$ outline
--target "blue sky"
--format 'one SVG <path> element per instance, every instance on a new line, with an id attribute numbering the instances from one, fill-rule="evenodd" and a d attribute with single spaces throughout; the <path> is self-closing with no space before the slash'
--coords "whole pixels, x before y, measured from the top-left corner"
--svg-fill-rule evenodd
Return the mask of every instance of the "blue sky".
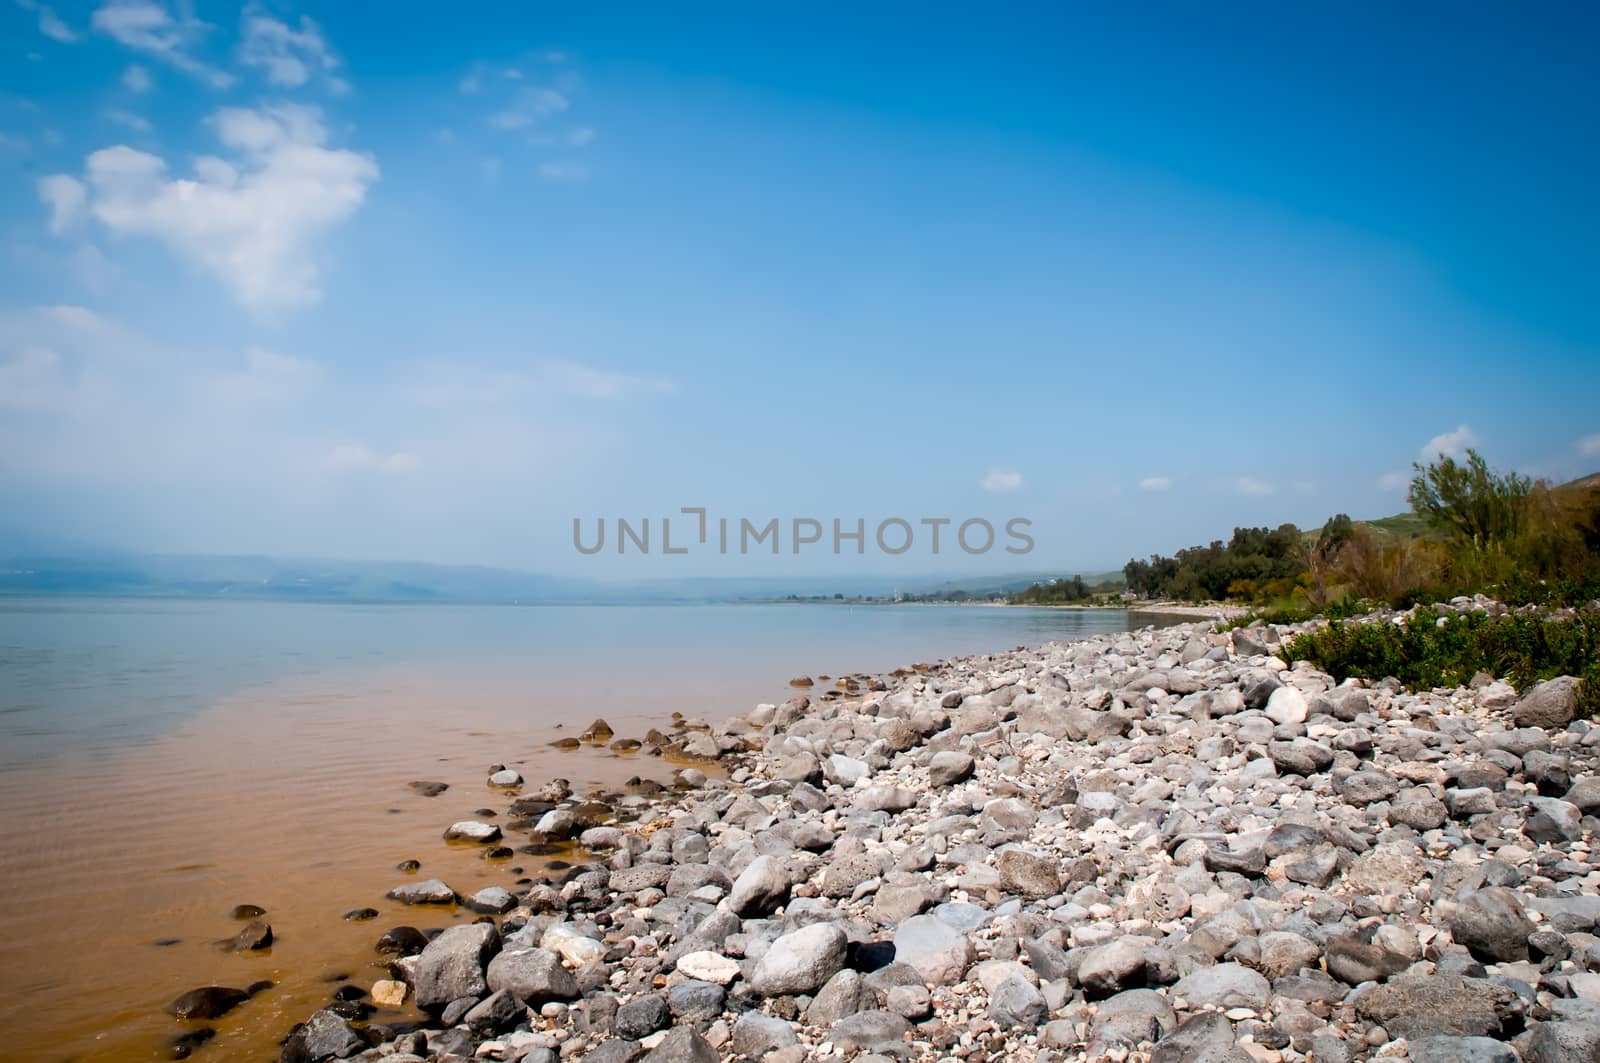
<path id="1" fill-rule="evenodd" d="M 14 543 L 480 562 L 597 575 L 1099 567 L 1225 535 L 1237 524 L 1377 516 L 1404 508 L 1402 474 L 1421 454 L 1478 445 L 1494 463 L 1561 479 L 1600 468 L 1600 129 L 1599 16 L 1591 4 L 1465 11 L 1457 5 L 1157 6 L 1132 15 L 1084 6 L 824 6 L 412 5 L 311 5 L 9 0 L 0 13 L 0 257 L 0 529 Z M 1037 545 L 1029 558 L 768 556 L 580 557 L 571 546 L 571 518 L 660 516 L 699 504 L 733 518 L 1029 517 Z"/>

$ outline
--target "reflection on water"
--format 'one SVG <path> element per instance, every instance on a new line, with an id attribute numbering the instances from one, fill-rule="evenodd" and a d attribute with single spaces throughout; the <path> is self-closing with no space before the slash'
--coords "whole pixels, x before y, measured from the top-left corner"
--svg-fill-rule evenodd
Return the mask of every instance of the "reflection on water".
<path id="1" fill-rule="evenodd" d="M 443 826 L 506 801 L 484 784 L 491 763 L 513 764 L 531 781 L 566 776 L 580 789 L 617 786 L 632 774 L 667 776 L 671 767 L 645 757 L 550 750 L 548 742 L 603 715 L 621 736 L 636 736 L 675 712 L 715 719 L 788 694 L 786 680 L 798 673 L 876 672 L 917 661 L 1123 629 L 1125 613 L 983 608 L 813 605 L 545 607 L 372 606 L 145 601 L 0 602 L 0 887 L 9 902 L 0 913 L 9 962 L 0 967 L 0 1019 L 10 1054 L 39 1059 L 166 1059 L 168 1040 L 182 1028 L 161 1009 L 183 990 L 206 984 L 278 983 L 222 1020 L 200 1059 L 271 1059 L 287 1026 L 327 999 L 339 974 L 365 987 L 382 974 L 370 946 L 391 925 L 436 926 L 467 915 L 405 908 L 382 899 L 406 858 L 465 893 L 538 870 L 532 858 L 486 862 L 477 848 L 445 845 Z M 228 915 L 241 902 L 266 907 L 276 941 L 262 953 L 227 953 L 215 944 L 240 929 Z M 445 780 L 452 788 L 437 798 L 420 798 L 405 786 L 412 779 Z M 371 922 L 347 922 L 345 912 L 370 905 L 381 913 Z"/>

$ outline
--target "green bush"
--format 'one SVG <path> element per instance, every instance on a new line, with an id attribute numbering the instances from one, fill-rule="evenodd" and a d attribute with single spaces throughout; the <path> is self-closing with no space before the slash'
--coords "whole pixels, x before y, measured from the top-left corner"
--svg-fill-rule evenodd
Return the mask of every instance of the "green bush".
<path id="1" fill-rule="evenodd" d="M 1287 662 L 1304 659 L 1341 681 L 1353 677 L 1372 681 L 1392 676 L 1411 689 L 1462 686 L 1480 671 L 1508 680 L 1519 690 L 1559 675 L 1580 676 L 1580 712 L 1586 716 L 1600 715 L 1600 620 L 1590 613 L 1563 620 L 1511 615 L 1496 617 L 1474 612 L 1444 615 L 1423 607 L 1402 623 L 1345 621 L 1291 638 L 1280 653 Z"/>

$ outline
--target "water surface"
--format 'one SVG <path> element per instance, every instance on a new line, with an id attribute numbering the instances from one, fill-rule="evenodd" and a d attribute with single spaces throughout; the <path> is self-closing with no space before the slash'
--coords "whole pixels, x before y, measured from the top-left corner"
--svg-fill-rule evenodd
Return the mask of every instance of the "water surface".
<path id="1" fill-rule="evenodd" d="M 161 1011 L 180 992 L 203 984 L 278 983 L 215 1024 L 217 1038 L 194 1058 L 272 1060 L 285 1029 L 327 998 L 337 974 L 365 987 L 382 974 L 370 945 L 389 925 L 437 926 L 471 914 L 408 909 L 382 899 L 405 858 L 464 893 L 537 871 L 534 858 L 486 862 L 475 847 L 447 846 L 439 836 L 446 824 L 506 801 L 484 785 L 488 766 L 511 763 L 531 781 L 568 777 L 578 789 L 616 785 L 633 774 L 667 779 L 673 767 L 658 759 L 593 750 L 561 754 L 547 743 L 604 716 L 621 736 L 637 736 L 676 713 L 713 720 L 788 696 L 791 676 L 883 672 L 907 664 L 1125 629 L 1128 614 L 1038 609 L 817 604 L 551 607 L 348 605 L 260 602 L 58 599 L 0 601 L 0 892 L 0 932 L 10 962 L 0 967 L 0 1026 L 18 1057 L 43 1060 L 162 1059 L 184 1026 Z M 277 940 L 264 954 L 228 954 L 214 944 L 239 929 L 228 914 L 240 902 L 265 906 Z M 413 778 L 450 782 L 447 793 L 427 800 L 406 789 Z M 342 914 L 368 905 L 381 911 L 377 921 L 349 923 Z"/>

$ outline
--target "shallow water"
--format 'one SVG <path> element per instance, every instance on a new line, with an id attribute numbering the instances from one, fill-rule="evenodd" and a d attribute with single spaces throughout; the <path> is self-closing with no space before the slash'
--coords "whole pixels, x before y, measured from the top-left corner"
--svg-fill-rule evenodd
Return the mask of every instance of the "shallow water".
<path id="1" fill-rule="evenodd" d="M 443 843 L 445 825 L 507 802 L 484 783 L 490 764 L 514 764 L 531 783 L 565 776 L 581 791 L 641 775 L 666 780 L 673 766 L 646 756 L 552 750 L 547 743 L 604 716 L 621 736 L 637 736 L 677 712 L 713 720 L 788 696 L 790 676 L 884 671 L 907 664 L 1125 629 L 1127 613 L 970 607 L 767 605 L 536 607 L 375 606 L 128 600 L 0 601 L 0 894 L 0 935 L 8 955 L 0 970 L 0 1027 L 17 1059 L 170 1059 L 169 1040 L 188 1027 L 162 1012 L 171 999 L 196 985 L 277 983 L 212 1025 L 218 1036 L 195 1059 L 273 1059 L 286 1028 L 326 1000 L 340 974 L 364 988 L 385 974 L 370 946 L 391 925 L 437 926 L 471 914 L 401 907 L 382 895 L 405 878 L 393 865 L 411 857 L 463 894 L 538 870 L 536 857 L 486 862 L 477 847 Z M 264 906 L 277 940 L 264 953 L 226 953 L 215 946 L 240 928 L 228 915 L 241 902 Z M 441 796 L 424 799 L 406 788 L 413 778 L 449 782 Z M 382 913 L 371 922 L 347 922 L 344 912 L 369 905 Z"/>

